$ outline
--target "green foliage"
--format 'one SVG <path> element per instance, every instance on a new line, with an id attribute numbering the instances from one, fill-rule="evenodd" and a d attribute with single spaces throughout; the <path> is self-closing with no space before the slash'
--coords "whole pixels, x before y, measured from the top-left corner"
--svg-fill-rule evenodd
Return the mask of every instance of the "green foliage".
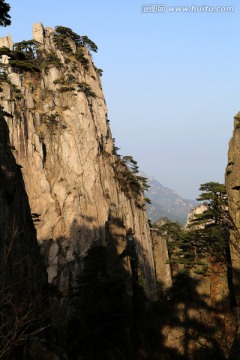
<path id="1" fill-rule="evenodd" d="M 35 65 L 31 62 L 26 60 L 9 60 L 9 63 L 13 70 L 17 70 L 21 72 L 22 71 L 27 71 L 35 73 L 40 72 L 39 67 Z"/>
<path id="2" fill-rule="evenodd" d="M 214 182 L 209 182 L 201 185 L 199 190 L 202 191 L 201 195 L 196 199 L 204 204 L 208 208 L 201 214 L 196 215 L 192 222 L 194 224 L 200 225 L 202 224 L 206 226 L 212 226 L 212 224 L 217 225 L 225 225 L 229 217 L 227 197 L 225 185 Z"/>
<path id="3" fill-rule="evenodd" d="M 96 44 L 86 36 L 83 36 L 81 37 L 82 45 L 87 47 L 90 51 L 97 52 L 98 50 L 98 48 Z"/>
<path id="4" fill-rule="evenodd" d="M 59 84 L 63 85 L 65 82 L 64 78 L 62 77 L 60 78 L 59 78 L 53 81 L 54 84 Z"/>
<path id="5" fill-rule="evenodd" d="M 14 44 L 13 52 L 15 60 L 16 59 L 22 60 L 25 59 L 31 60 L 35 58 L 36 58 L 36 49 L 39 44 L 38 42 L 34 40 L 30 40 L 26 41 L 25 40 L 21 42 L 19 42 Z"/>
<path id="6" fill-rule="evenodd" d="M 76 88 L 69 86 L 71 87 L 67 86 L 63 86 L 57 90 L 61 93 L 72 91 L 76 90 L 74 89 Z"/>
<path id="7" fill-rule="evenodd" d="M 139 167 L 137 165 L 137 161 L 134 160 L 132 156 L 123 156 L 122 159 L 127 166 L 130 171 L 134 174 L 138 173 L 139 169 Z"/>
<path id="8" fill-rule="evenodd" d="M 78 91 L 80 92 L 84 92 L 84 93 L 87 97 L 91 97 L 96 98 L 96 94 L 92 91 L 90 86 L 86 83 L 84 82 L 80 82 L 82 83 L 78 83 Z"/>
<path id="9" fill-rule="evenodd" d="M 125 178 L 127 182 L 127 184 L 130 189 L 133 196 L 136 197 L 141 194 L 141 184 L 138 180 L 136 176 L 129 170 L 127 170 L 125 174 Z"/>
<path id="10" fill-rule="evenodd" d="M 79 48 L 78 50 L 77 48 L 77 51 L 75 55 L 76 60 L 80 62 L 86 71 L 87 69 L 88 71 L 89 66 L 89 62 L 86 58 L 84 54 L 83 49 Z"/>
<path id="11" fill-rule="evenodd" d="M 47 52 L 39 48 L 39 43 L 34 40 L 29 40 L 27 41 L 22 41 L 15 44 L 12 51 L 5 47 L 0 48 L 0 56 L 5 55 L 10 56 L 9 64 L 13 69 L 14 71 L 27 72 L 40 72 L 40 68 L 47 71 L 50 66 L 54 66 L 59 69 L 64 65 L 55 53 L 51 52 Z M 97 46 L 86 36 L 82 37 L 75 33 L 69 28 L 61 26 L 56 26 L 53 39 L 55 44 L 58 49 L 70 55 L 73 55 L 81 64 L 87 70 L 89 66 L 89 62 L 86 58 L 81 47 L 85 46 L 92 51 L 97 51 Z M 95 93 L 91 91 L 90 87 L 85 86 L 83 90 L 81 84 L 78 91 L 84 91 L 87 96 L 95 97 Z M 77 48 L 76 53 L 73 54 L 73 49 L 70 41 L 73 41 Z"/>
<path id="12" fill-rule="evenodd" d="M 228 250 L 230 235 L 231 221 L 228 210 L 227 203 L 227 198 L 225 185 L 213 182 L 208 182 L 200 186 L 201 193 L 197 200 L 202 202 L 206 209 L 201 213 L 195 215 L 187 229 L 183 229 L 180 225 L 174 222 L 168 221 L 164 224 L 158 227 L 158 234 L 166 239 L 168 245 L 170 260 L 170 264 L 182 264 L 186 270 L 193 268 L 194 272 L 198 274 L 205 274 L 208 268 L 203 260 L 210 257 L 213 261 L 224 263 L 228 263 Z"/>
<path id="13" fill-rule="evenodd" d="M 47 70 L 49 66 L 54 66 L 59 69 L 64 65 L 55 53 L 51 52 L 45 53 L 47 52 L 39 48 L 39 43 L 34 40 L 32 40 L 17 42 L 14 46 L 13 51 L 5 47 L 0 48 L 0 56 L 5 55 L 9 56 L 10 60 L 9 63 L 12 68 L 21 72 L 27 71 L 32 72 L 40 72 L 40 68 Z M 81 64 L 87 70 L 89 66 L 89 60 L 85 57 L 83 49 L 80 47 L 86 46 L 91 51 L 97 51 L 97 46 L 86 36 L 81 37 L 69 28 L 61 26 L 56 26 L 53 38 L 56 47 L 60 50 L 70 55 L 73 55 Z M 80 85 L 79 91 L 84 91 L 87 96 L 95 97 L 95 93 L 91 91 L 91 89 L 86 87 L 82 90 Z M 73 54 L 73 49 L 70 41 L 73 41 L 77 48 L 76 53 Z"/>
<path id="14" fill-rule="evenodd" d="M 11 23 L 11 16 L 9 14 L 10 9 L 10 5 L 9 4 L 4 1 L 6 0 L 1 0 L 0 3 L 0 26 L 4 26 L 5 27 L 10 25 Z"/>
<path id="15" fill-rule="evenodd" d="M 100 75 L 98 76 L 102 76 L 103 72 L 103 70 L 99 68 L 97 70 L 96 68 L 96 72 Z"/>
<path id="16" fill-rule="evenodd" d="M 145 203 L 151 204 L 151 199 L 146 197 L 144 199 Z"/>
<path id="17" fill-rule="evenodd" d="M 60 26 L 56 26 L 55 29 L 54 38 L 53 36 L 54 43 L 57 48 L 58 49 L 68 54 L 72 54 L 73 52 L 73 50 L 69 42 L 69 39 L 71 39 L 71 36 L 69 34 L 71 31 L 71 29 Z"/>
<path id="18" fill-rule="evenodd" d="M 116 152 L 120 149 L 114 145 L 114 151 L 115 155 L 117 156 L 115 177 L 119 183 L 122 190 L 128 197 L 132 197 L 138 199 L 140 195 L 142 195 L 144 191 L 146 191 L 149 187 L 147 183 L 147 178 L 137 175 L 139 169 L 137 163 L 132 156 L 121 156 Z M 140 207 L 145 204 L 135 203 Z M 115 139 L 113 139 L 114 144 L 115 144 Z"/>
<path id="19" fill-rule="evenodd" d="M 73 53 L 73 50 L 69 42 L 69 40 L 74 42 L 77 48 L 81 46 L 86 46 L 90 51 L 97 52 L 98 49 L 95 43 L 92 41 L 86 36 L 81 36 L 74 32 L 70 28 L 61 26 L 56 26 L 55 29 L 54 38 L 54 42 L 57 48 L 62 51 L 66 53 L 71 54 Z M 78 51 L 76 57 L 77 55 L 78 61 L 80 61 L 83 65 L 87 66 L 87 60 L 83 58 L 82 54 Z"/>
<path id="20" fill-rule="evenodd" d="M 230 231 L 233 225 L 228 209 L 228 203 L 225 185 L 214 182 L 209 182 L 201 185 L 200 189 L 202 193 L 197 200 L 202 202 L 207 208 L 200 214 L 196 214 L 190 225 L 190 229 L 198 235 L 196 247 L 197 245 L 202 251 L 211 255 L 218 261 L 225 263 L 228 262 L 227 256 L 229 251 Z"/>
<path id="21" fill-rule="evenodd" d="M 74 32 L 70 28 L 61 26 L 56 26 L 55 29 L 55 36 L 60 37 L 65 40 L 69 39 L 73 41 L 77 46 L 81 46 L 82 44 L 81 36 L 80 36 Z"/>
<path id="22" fill-rule="evenodd" d="M 171 221 L 166 218 L 166 222 L 157 229 L 157 231 L 158 235 L 162 236 L 167 235 L 173 239 L 178 240 L 179 240 L 182 238 L 182 234 L 183 230 L 181 226 L 176 222 Z"/>
<path id="23" fill-rule="evenodd" d="M 62 77 L 55 80 L 52 82 L 55 84 L 66 85 L 57 90 L 59 90 L 61 92 L 73 91 L 76 90 L 75 87 L 71 86 L 77 84 L 77 79 L 70 73 L 68 73 L 64 75 L 66 76 L 62 76 Z"/>
<path id="24" fill-rule="evenodd" d="M 137 175 L 136 177 L 138 181 L 139 183 L 140 181 L 142 193 L 143 192 L 148 190 L 150 186 L 148 184 L 148 179 L 146 177 L 140 176 Z"/>
<path id="25" fill-rule="evenodd" d="M 65 80 L 67 84 L 77 83 L 77 78 L 76 80 L 75 76 L 70 73 L 67 73 L 65 76 L 66 80 Z"/>
<path id="26" fill-rule="evenodd" d="M 6 55 L 10 57 L 9 63 L 12 68 L 16 71 L 17 70 L 22 72 L 26 71 L 33 72 L 40 72 L 38 61 L 36 55 L 36 48 L 38 45 L 37 41 L 32 40 L 28 40 L 30 41 L 24 41 L 14 44 L 14 48 L 13 51 L 3 46 L 0 50 L 0 56 L 2 55 Z"/>
<path id="27" fill-rule="evenodd" d="M 42 64 L 42 68 L 46 68 L 45 69 L 51 66 L 53 66 L 57 68 L 58 69 L 60 69 L 63 65 L 61 61 L 58 57 L 56 53 L 52 52 L 48 52 L 50 53 L 47 53 Z"/>
<path id="28" fill-rule="evenodd" d="M 170 263 L 173 264 L 184 264 L 186 269 L 190 269 L 195 265 L 197 265 L 197 262 L 192 241 L 192 237 L 190 233 L 185 231 L 178 223 L 168 220 L 165 223 L 157 228 L 157 233 L 166 240 L 168 247 Z"/>
<path id="29" fill-rule="evenodd" d="M 57 130 L 59 123 L 59 114 L 57 113 L 53 113 L 55 114 L 48 115 L 46 118 L 45 123 L 50 133 L 50 135 L 54 135 L 56 134 L 55 131 Z"/>
<path id="30" fill-rule="evenodd" d="M 12 51 L 8 48 L 4 46 L 0 48 L 0 56 L 5 55 L 10 56 L 11 58 L 12 54 Z"/>

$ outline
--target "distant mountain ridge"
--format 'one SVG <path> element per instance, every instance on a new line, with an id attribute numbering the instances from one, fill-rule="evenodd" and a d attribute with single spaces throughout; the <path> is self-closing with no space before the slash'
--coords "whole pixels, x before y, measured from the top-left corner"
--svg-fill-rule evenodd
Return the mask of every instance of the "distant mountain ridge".
<path id="1" fill-rule="evenodd" d="M 151 204 L 147 204 L 147 211 L 148 217 L 152 222 L 156 222 L 160 217 L 166 217 L 173 221 L 177 221 L 182 224 L 185 224 L 186 222 L 189 211 L 195 207 L 198 203 L 194 200 L 184 199 L 173 190 L 169 188 L 164 186 L 157 180 L 155 178 L 144 175 L 148 178 L 148 183 L 150 186 L 149 190 L 146 192 L 146 196 L 151 200 Z"/>

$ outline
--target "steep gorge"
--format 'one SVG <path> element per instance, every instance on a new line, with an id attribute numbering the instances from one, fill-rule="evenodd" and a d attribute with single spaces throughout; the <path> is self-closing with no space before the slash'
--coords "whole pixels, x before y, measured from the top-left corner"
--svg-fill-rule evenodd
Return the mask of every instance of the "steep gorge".
<path id="1" fill-rule="evenodd" d="M 134 160 L 129 156 L 123 157 L 118 154 L 110 130 L 107 109 L 100 81 L 101 70 L 96 68 L 92 60 L 91 52 L 97 49 L 95 44 L 85 36 L 81 37 L 68 28 L 58 27 L 53 30 L 38 23 L 33 26 L 33 40 L 13 44 L 10 36 L 0 39 L 0 51 L 1 148 L 2 204 L 0 218 L 3 237 L 2 255 L 0 260 L 4 261 L 4 253 L 8 255 L 7 237 L 14 239 L 13 260 L 6 269 L 10 274 L 22 258 L 25 264 L 13 279 L 21 283 L 28 273 L 39 280 L 27 284 L 31 288 L 38 290 L 39 304 L 46 278 L 36 240 L 35 226 L 51 289 L 56 292 L 47 299 L 51 309 L 49 317 L 56 335 L 43 333 L 38 341 L 38 357 L 49 359 L 40 343 L 50 336 L 53 343 L 63 349 L 50 351 L 54 359 L 67 359 L 62 355 L 66 349 L 70 360 L 81 356 L 85 359 L 148 359 L 224 359 L 228 357 L 235 330 L 235 322 L 232 317 L 226 267 L 222 270 L 213 258 L 208 258 L 209 268 L 208 273 L 184 272 L 188 267 L 182 264 L 174 273 L 174 267 L 169 263 L 166 239 L 153 227 L 151 236 L 146 213 L 146 208 L 143 191 L 146 185 L 144 178 L 137 174 Z M 70 299 L 66 307 L 63 299 Z M 35 357 L 29 354 L 29 360 Z"/>

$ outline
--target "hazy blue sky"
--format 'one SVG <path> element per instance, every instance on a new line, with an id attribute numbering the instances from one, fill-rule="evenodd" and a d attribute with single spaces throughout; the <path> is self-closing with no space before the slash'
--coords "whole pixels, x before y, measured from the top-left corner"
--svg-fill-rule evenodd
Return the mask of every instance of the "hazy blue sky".
<path id="1" fill-rule="evenodd" d="M 71 28 L 80 35 L 87 35 L 99 46 L 99 53 L 93 56 L 96 66 L 104 70 L 102 81 L 109 112 L 110 125 L 121 154 L 134 156 L 143 171 L 159 180 L 163 185 L 173 188 L 184 197 L 193 198 L 197 196 L 200 183 L 208 181 L 224 182 L 224 174 L 227 158 L 228 142 L 231 136 L 233 127 L 233 117 L 240 109 L 240 28 L 239 23 L 240 7 L 239 0 L 216 0 L 212 1 L 186 0 L 164 0 L 156 2 L 149 0 L 43 0 L 39 1 L 27 0 L 8 0 L 11 6 L 12 26 L 0 29 L 0 37 L 11 33 L 15 42 L 32 38 L 31 29 L 33 24 L 40 21 L 46 26 L 64 25 Z M 234 12 L 226 13 L 209 12 L 153 13 L 141 13 L 142 4 L 164 4 L 168 6 L 234 6 Z"/>

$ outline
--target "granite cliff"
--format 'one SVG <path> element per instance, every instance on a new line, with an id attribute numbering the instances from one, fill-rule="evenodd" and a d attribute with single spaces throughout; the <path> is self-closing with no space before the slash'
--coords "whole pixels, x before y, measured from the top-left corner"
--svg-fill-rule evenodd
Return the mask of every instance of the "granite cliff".
<path id="1" fill-rule="evenodd" d="M 113 240 L 118 255 L 122 254 L 127 245 L 126 234 L 127 230 L 132 229 L 137 249 L 140 272 L 144 280 L 146 293 L 154 299 L 156 292 L 155 269 L 150 232 L 146 214 L 141 180 L 133 176 L 124 162 L 116 153 L 107 117 L 107 109 L 101 86 L 99 71 L 93 64 L 89 49 L 95 52 L 96 46 L 87 37 L 79 38 L 70 29 L 59 27 L 56 31 L 50 28 L 45 28 L 39 23 L 33 26 L 33 41 L 13 44 L 10 36 L 1 39 L 0 46 L 5 48 L 2 53 L 1 91 L 0 100 L 10 132 L 10 141 L 16 160 L 21 166 L 24 180 L 37 231 L 37 236 L 46 264 L 49 282 L 57 286 L 64 294 L 74 283 L 74 279 L 82 270 L 82 261 L 90 247 L 97 242 L 103 245 L 110 244 Z M 130 265 L 125 257 L 123 266 L 131 272 Z"/>
<path id="2" fill-rule="evenodd" d="M 9 140 L 9 130 L 1 110 L 0 115 L 0 275 L 0 358 L 4 360 L 6 355 L 24 341 L 26 341 L 42 327 L 41 319 L 44 319 L 43 310 L 43 289 L 47 282 L 47 278 L 42 259 L 37 242 L 35 230 L 31 214 L 27 195 L 25 189 L 20 165 L 16 163 L 15 159 L 12 153 L 12 147 Z"/>
<path id="3" fill-rule="evenodd" d="M 238 334 L 236 340 L 236 351 L 239 346 L 240 342 L 240 331 L 239 327 L 240 311 L 240 236 L 239 232 L 240 224 L 240 192 L 239 194 L 240 186 L 239 156 L 240 138 L 240 112 L 234 118 L 234 129 L 232 137 L 229 143 L 228 159 L 228 163 L 226 169 L 225 178 L 228 197 L 229 212 L 230 212 L 232 222 L 231 231 L 231 238 L 230 247 L 232 263 L 233 275 L 233 283 L 237 306 L 236 316 L 238 325 Z"/>

